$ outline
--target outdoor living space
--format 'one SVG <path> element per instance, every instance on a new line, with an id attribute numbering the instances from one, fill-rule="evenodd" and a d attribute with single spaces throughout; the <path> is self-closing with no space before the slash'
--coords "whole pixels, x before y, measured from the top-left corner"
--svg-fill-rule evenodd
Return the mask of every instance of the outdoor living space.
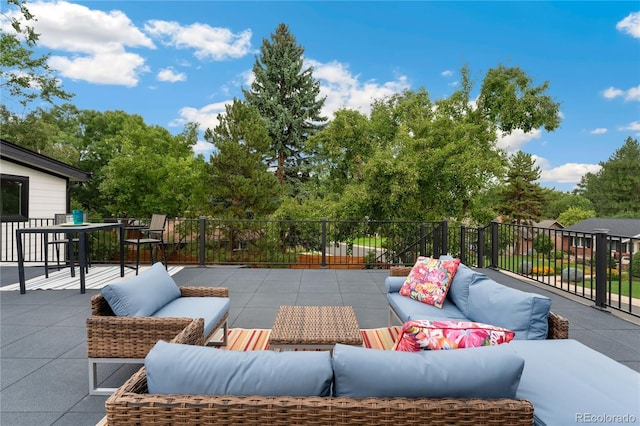
<path id="1" fill-rule="evenodd" d="M 0 291 L 1 313 L 1 372 L 0 425 L 97 425 L 104 417 L 106 396 L 89 396 L 86 339 L 86 320 L 90 313 L 90 299 L 100 291 L 91 287 L 91 277 L 101 275 L 103 267 L 94 266 L 88 275 L 86 295 L 80 293 L 76 282 L 67 289 L 55 290 L 28 290 L 23 296 L 16 290 Z M 361 329 L 388 328 L 389 312 L 384 281 L 389 276 L 389 270 L 283 269 L 227 267 L 182 267 L 169 270 L 177 284 L 188 286 L 219 286 L 228 288 L 230 297 L 229 324 L 230 329 L 271 329 L 281 305 L 316 306 L 352 306 Z M 569 337 L 578 341 L 635 370 L 640 372 L 640 325 L 638 319 L 593 308 L 588 301 L 576 299 L 566 293 L 558 294 L 531 282 L 489 269 L 480 269 L 486 275 L 507 286 L 548 296 L 552 301 L 551 310 L 569 320 Z M 100 366 L 105 386 L 120 386 L 139 369 L 138 365 L 116 365 Z M 0 270 L 2 287 L 17 283 L 17 267 L 3 265 Z M 27 283 L 43 274 L 42 267 L 26 267 Z M 115 276 L 119 279 L 118 267 L 104 267 L 116 271 Z"/>

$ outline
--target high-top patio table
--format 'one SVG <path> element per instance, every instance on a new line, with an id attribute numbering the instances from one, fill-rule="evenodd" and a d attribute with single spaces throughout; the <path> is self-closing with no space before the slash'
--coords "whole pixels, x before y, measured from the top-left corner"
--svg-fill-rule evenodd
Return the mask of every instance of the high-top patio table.
<path id="1" fill-rule="evenodd" d="M 24 257 L 22 236 L 25 234 L 43 234 L 44 256 L 48 260 L 48 234 L 68 234 L 70 239 L 73 234 L 78 234 L 78 251 L 80 275 L 80 292 L 85 294 L 85 268 L 87 263 L 86 248 L 87 235 L 91 232 L 113 229 L 119 229 L 120 249 L 120 261 L 121 277 L 124 277 L 124 228 L 122 223 L 87 223 L 83 224 L 63 224 L 30 228 L 22 228 L 16 230 L 16 243 L 18 259 L 18 271 L 20 287 L 20 294 L 26 294 L 26 288 L 24 266 Z M 72 248 L 69 252 L 69 257 L 71 272 L 71 276 L 75 278 L 74 259 Z M 45 263 L 45 275 L 48 276 L 48 270 L 47 263 Z"/>
<path id="2" fill-rule="evenodd" d="M 280 306 L 269 339 L 269 348 L 290 350 L 295 349 L 311 349 L 332 350 L 336 343 L 362 346 L 363 340 L 354 310 L 351 306 Z"/>

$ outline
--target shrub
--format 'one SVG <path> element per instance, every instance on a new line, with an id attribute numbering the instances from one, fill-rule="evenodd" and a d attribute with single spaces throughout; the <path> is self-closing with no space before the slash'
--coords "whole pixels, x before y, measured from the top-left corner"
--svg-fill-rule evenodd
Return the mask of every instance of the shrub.
<path id="1" fill-rule="evenodd" d="M 607 268 L 607 277 L 613 280 L 615 280 L 619 279 L 619 272 L 617 269 L 611 268 Z"/>
<path id="2" fill-rule="evenodd" d="M 632 270 L 632 275 L 635 277 L 640 278 L 640 251 L 633 256 L 633 257 L 630 265 Z"/>
<path id="3" fill-rule="evenodd" d="M 550 257 L 551 251 L 555 245 L 549 236 L 544 234 L 540 234 L 535 237 L 533 243 L 533 247 L 538 253 L 542 253 Z"/>
<path id="4" fill-rule="evenodd" d="M 541 275 L 546 276 L 551 275 L 555 275 L 555 271 L 553 267 L 549 266 L 534 266 L 532 270 L 532 274 L 535 275 Z"/>
<path id="5" fill-rule="evenodd" d="M 554 253 L 554 258 L 556 259 L 560 259 L 564 258 L 565 254 L 566 253 L 561 250 L 556 250 Z"/>

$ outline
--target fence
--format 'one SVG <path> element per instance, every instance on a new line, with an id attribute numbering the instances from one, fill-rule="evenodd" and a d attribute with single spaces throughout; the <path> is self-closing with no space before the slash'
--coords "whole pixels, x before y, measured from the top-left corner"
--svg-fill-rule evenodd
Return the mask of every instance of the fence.
<path id="1" fill-rule="evenodd" d="M 385 268 L 395 265 L 412 265 L 419 256 L 449 254 L 472 266 L 497 268 L 509 271 L 592 301 L 596 307 L 615 309 L 639 316 L 640 284 L 640 271 L 633 270 L 634 256 L 640 246 L 640 239 L 611 235 L 604 231 L 586 233 L 493 222 L 487 226 L 469 227 L 448 222 L 358 221 L 311 220 L 299 221 L 193 219 L 168 219 L 164 238 L 170 264 L 195 265 L 246 265 L 254 267 L 297 268 L 342 268 L 346 269 Z M 90 255 L 92 263 L 116 263 L 119 259 L 117 231 L 90 233 Z M 54 224 L 52 219 L 31 219 L 27 222 L 3 222 L 0 228 L 0 262 L 16 262 L 15 230 L 20 227 L 34 227 Z M 23 243 L 25 250 L 25 263 L 43 262 L 44 252 L 39 234 L 27 234 Z M 117 219 L 126 224 L 145 224 L 145 220 Z M 149 260 L 149 253 L 142 253 L 141 259 Z M 128 252 L 129 260 L 136 253 Z"/>

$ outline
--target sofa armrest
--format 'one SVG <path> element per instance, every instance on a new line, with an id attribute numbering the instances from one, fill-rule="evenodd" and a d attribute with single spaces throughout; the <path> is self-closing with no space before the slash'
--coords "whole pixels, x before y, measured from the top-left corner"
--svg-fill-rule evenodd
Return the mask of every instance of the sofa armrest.
<path id="1" fill-rule="evenodd" d="M 413 267 L 411 266 L 394 266 L 390 268 L 389 276 L 396 276 L 407 277 L 410 273 Z"/>
<path id="2" fill-rule="evenodd" d="M 204 329 L 204 319 L 200 318 L 196 318 L 171 340 L 171 343 L 175 343 L 192 345 L 197 346 L 204 346 L 205 342 Z"/>
<path id="3" fill-rule="evenodd" d="M 167 318 L 145 317 L 97 316 L 91 316 L 86 320 L 87 336 L 87 353 L 89 358 L 144 358 L 158 340 L 171 340 L 193 322 L 194 318 Z M 204 324 L 203 320 L 200 333 L 204 335 Z"/>
<path id="4" fill-rule="evenodd" d="M 549 326 L 548 330 L 547 339 L 567 339 L 569 335 L 569 321 L 565 318 L 551 311 L 549 312 L 548 321 Z"/>
<path id="5" fill-rule="evenodd" d="M 229 297 L 229 289 L 222 287 L 201 287 L 183 286 L 179 287 L 182 297 Z"/>

